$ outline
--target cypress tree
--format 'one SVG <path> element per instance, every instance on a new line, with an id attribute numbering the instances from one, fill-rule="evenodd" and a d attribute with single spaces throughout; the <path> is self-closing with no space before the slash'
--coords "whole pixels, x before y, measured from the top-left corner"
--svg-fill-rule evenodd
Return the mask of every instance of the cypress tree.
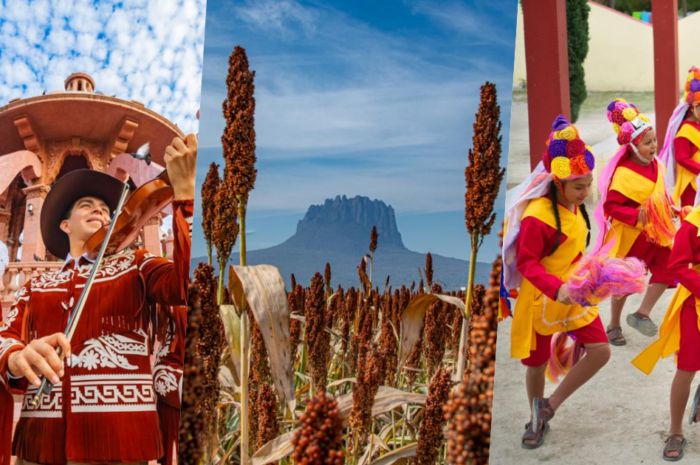
<path id="1" fill-rule="evenodd" d="M 581 106 L 587 97 L 587 92 L 585 82 L 585 73 L 583 65 L 588 52 L 589 30 L 588 23 L 588 19 L 590 8 L 586 0 L 567 0 L 567 24 L 568 46 L 569 76 L 571 115 L 571 123 L 576 122 L 579 115 Z"/>

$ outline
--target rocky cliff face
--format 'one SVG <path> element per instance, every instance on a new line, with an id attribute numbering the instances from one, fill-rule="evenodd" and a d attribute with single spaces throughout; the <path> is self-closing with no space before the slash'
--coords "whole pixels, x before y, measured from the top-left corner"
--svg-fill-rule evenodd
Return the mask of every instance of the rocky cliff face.
<path id="1" fill-rule="evenodd" d="M 378 250 L 400 249 L 405 250 L 400 233 L 397 227 L 394 209 L 381 201 L 359 196 L 349 199 L 345 196 L 338 196 L 333 199 L 328 199 L 321 205 L 312 205 L 308 210 L 304 218 L 298 222 L 296 234 L 286 241 L 283 245 L 297 248 L 319 250 L 340 250 L 358 253 L 367 252 L 369 247 L 371 228 L 376 225 L 379 237 L 379 243 Z"/>

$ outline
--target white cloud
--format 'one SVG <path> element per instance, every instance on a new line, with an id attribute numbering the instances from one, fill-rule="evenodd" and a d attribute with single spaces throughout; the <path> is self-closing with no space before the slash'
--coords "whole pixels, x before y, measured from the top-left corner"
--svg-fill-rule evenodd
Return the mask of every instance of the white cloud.
<path id="1" fill-rule="evenodd" d="M 468 5 L 463 2 L 449 0 L 440 2 L 423 0 L 408 1 L 407 3 L 412 4 L 414 13 L 422 14 L 430 18 L 446 28 L 480 43 L 488 42 L 512 48 L 514 39 L 514 30 L 501 26 L 510 23 L 505 21 L 501 22 L 494 20 L 498 13 L 512 15 L 516 14 L 518 6 L 515 0 L 492 2 L 485 2 Z"/>
<path id="2" fill-rule="evenodd" d="M 253 2 L 249 2 L 244 6 L 237 8 L 237 15 L 245 21 L 264 30 L 279 33 L 286 35 L 299 28 L 309 35 L 313 34 L 316 29 L 317 14 L 314 10 L 305 7 L 293 0 L 257 0 Z"/>
<path id="3" fill-rule="evenodd" d="M 98 91 L 127 100 L 139 100 L 172 121 L 185 132 L 197 132 L 196 114 L 200 98 L 206 0 L 132 0 L 95 2 L 91 0 L 13 0 L 11 9 L 0 4 L 3 23 L 0 29 L 0 107 L 15 97 L 30 97 L 64 88 L 64 81 L 71 73 L 84 72 L 93 76 Z"/>

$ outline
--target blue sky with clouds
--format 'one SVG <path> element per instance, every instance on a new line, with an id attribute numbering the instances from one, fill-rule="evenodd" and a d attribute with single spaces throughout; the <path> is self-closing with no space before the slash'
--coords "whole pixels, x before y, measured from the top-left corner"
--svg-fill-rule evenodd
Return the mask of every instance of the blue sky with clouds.
<path id="1" fill-rule="evenodd" d="M 186 133 L 199 130 L 196 115 L 200 102 L 206 7 L 206 0 L 0 0 L 0 106 L 5 106 L 11 99 L 33 97 L 46 92 L 63 91 L 65 79 L 72 73 L 81 72 L 91 75 L 98 91 L 127 100 L 136 100 L 169 119 Z M 164 232 L 170 227 L 171 218 L 166 216 L 163 227 Z"/>
<path id="2" fill-rule="evenodd" d="M 91 75 L 96 82 L 96 90 L 128 100 L 137 100 L 171 120 L 187 133 L 197 131 L 198 125 L 196 118 L 200 98 L 206 0 L 31 0 L 1 0 L 0 5 L 0 107 L 17 97 L 30 97 L 64 89 L 64 81 L 72 73 L 83 72 Z"/>
<path id="3" fill-rule="evenodd" d="M 503 166 L 507 160 L 517 1 L 349 1 L 246 0 L 226 1 L 209 0 L 205 40 L 198 180 L 200 184 L 212 160 L 222 164 L 220 138 L 225 125 L 220 106 L 226 95 L 227 59 L 236 44 L 245 47 L 256 78 L 257 183 L 248 208 L 249 249 L 273 246 L 291 236 L 309 206 L 339 195 L 363 195 L 392 204 L 407 248 L 467 259 L 470 247 L 464 224 L 464 174 L 481 85 L 488 80 L 497 84 L 503 124 Z M 493 261 L 499 243 L 496 235 L 486 241 L 479 261 Z M 194 240 L 193 256 L 203 255 L 206 249 L 202 241 Z M 504 199 L 503 192 L 499 199 L 501 218 Z M 195 227 L 195 237 L 201 237 L 201 227 Z"/>

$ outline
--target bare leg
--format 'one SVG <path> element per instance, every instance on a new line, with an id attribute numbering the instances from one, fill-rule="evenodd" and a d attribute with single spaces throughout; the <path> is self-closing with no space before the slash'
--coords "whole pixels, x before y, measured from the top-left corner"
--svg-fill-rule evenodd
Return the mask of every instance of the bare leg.
<path id="1" fill-rule="evenodd" d="M 664 283 L 654 283 L 649 285 L 642 302 L 641 305 L 636 313 L 641 316 L 648 317 L 656 304 L 668 287 L 668 285 Z M 619 323 L 619 316 L 618 321 Z"/>
<path id="2" fill-rule="evenodd" d="M 672 383 L 670 399 L 671 424 L 670 431 L 671 434 L 683 434 L 683 426 L 682 428 L 684 414 L 690 394 L 691 385 L 695 375 L 695 372 L 686 371 L 678 369 Z"/>
<path id="3" fill-rule="evenodd" d="M 528 367 L 526 373 L 526 385 L 530 409 L 532 406 L 533 398 L 535 397 L 544 398 L 545 382 L 545 374 L 547 363 L 546 363 L 538 367 Z"/>
<path id="4" fill-rule="evenodd" d="M 615 327 L 620 327 L 621 323 L 620 321 L 622 312 L 627 299 L 626 295 L 625 297 L 618 299 L 611 299 L 611 317 L 610 322 L 607 329 Z"/>
<path id="5" fill-rule="evenodd" d="M 682 428 L 684 414 L 690 394 L 691 385 L 696 373 L 678 369 L 672 384 L 670 399 L 670 407 L 671 421 L 670 434 L 683 434 L 683 426 Z M 677 457 L 680 452 L 673 451 L 666 454 L 669 457 Z"/>
<path id="6" fill-rule="evenodd" d="M 545 382 L 545 375 L 547 363 L 545 363 L 537 367 L 528 367 L 526 373 L 526 385 L 530 409 L 532 409 L 533 399 L 535 397 L 544 398 Z M 537 439 L 527 439 L 523 438 L 523 442 L 529 445 L 533 445 L 537 443 Z"/>
<path id="7" fill-rule="evenodd" d="M 551 407 L 556 411 L 563 402 L 588 381 L 609 361 L 611 353 L 609 344 L 605 343 L 585 344 L 586 353 L 580 361 L 576 363 L 565 377 L 549 399 Z"/>

